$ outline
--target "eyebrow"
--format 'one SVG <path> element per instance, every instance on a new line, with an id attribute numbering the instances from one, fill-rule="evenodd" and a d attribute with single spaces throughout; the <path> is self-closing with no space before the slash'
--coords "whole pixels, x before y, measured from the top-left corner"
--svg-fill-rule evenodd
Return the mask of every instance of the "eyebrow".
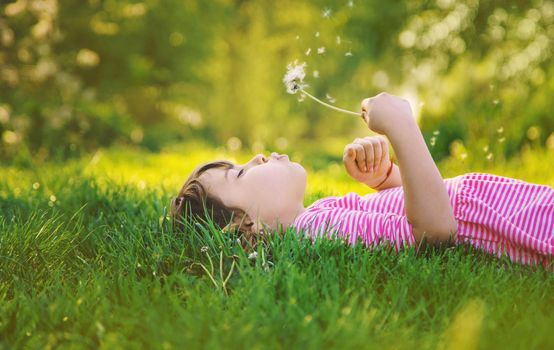
<path id="1" fill-rule="evenodd" d="M 228 174 L 229 170 L 234 169 L 235 169 L 235 165 L 234 164 L 231 168 L 227 168 L 225 171 L 224 176 L 225 180 L 228 181 Z"/>

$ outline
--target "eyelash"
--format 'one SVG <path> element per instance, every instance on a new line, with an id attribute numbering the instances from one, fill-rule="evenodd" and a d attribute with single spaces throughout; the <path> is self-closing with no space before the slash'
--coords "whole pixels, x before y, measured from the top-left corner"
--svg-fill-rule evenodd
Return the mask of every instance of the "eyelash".
<path id="1" fill-rule="evenodd" d="M 238 174 L 237 177 L 237 178 L 240 177 L 244 170 L 245 169 L 241 169 Z"/>

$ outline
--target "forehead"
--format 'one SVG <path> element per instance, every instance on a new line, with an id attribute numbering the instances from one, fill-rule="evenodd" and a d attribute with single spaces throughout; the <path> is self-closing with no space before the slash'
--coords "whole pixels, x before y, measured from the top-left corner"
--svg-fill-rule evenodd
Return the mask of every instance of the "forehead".
<path id="1" fill-rule="evenodd" d="M 229 167 L 225 166 L 215 168 L 211 168 L 203 172 L 199 177 L 200 182 L 206 187 L 211 188 L 220 186 L 226 184 L 228 180 L 226 176 L 228 170 L 234 166 L 232 165 L 227 166 Z"/>

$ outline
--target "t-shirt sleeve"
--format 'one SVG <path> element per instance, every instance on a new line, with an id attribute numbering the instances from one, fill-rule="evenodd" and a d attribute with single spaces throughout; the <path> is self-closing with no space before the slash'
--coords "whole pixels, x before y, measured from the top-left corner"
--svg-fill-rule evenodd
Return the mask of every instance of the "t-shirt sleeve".
<path id="1" fill-rule="evenodd" d="M 360 239 L 366 247 L 374 246 L 386 242 L 390 243 L 398 250 L 405 245 L 415 245 L 412 226 L 408 221 L 406 216 L 399 215 L 391 213 L 378 213 L 342 208 L 321 208 L 320 210 L 309 213 L 298 222 L 297 227 L 298 230 L 303 230 L 305 234 L 313 238 L 319 237 L 336 238 L 344 239 L 351 244 L 355 244 Z"/>

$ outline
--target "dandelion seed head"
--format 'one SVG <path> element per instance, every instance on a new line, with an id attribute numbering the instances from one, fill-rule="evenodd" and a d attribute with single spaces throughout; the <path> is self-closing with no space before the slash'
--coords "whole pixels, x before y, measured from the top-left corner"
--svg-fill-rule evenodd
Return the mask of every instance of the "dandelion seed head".
<path id="1" fill-rule="evenodd" d="M 256 260 L 257 256 L 257 252 L 253 252 L 249 254 L 248 259 L 251 260 Z"/>
<path id="2" fill-rule="evenodd" d="M 32 187 L 35 191 L 36 190 L 40 187 L 40 184 L 37 182 L 36 182 L 34 183 L 33 183 Z"/>
<path id="3" fill-rule="evenodd" d="M 345 53 L 345 56 L 350 57 L 348 56 L 352 56 L 352 52 L 350 51 L 349 51 Z"/>
<path id="4" fill-rule="evenodd" d="M 294 63 L 287 65 L 287 71 L 283 79 L 285 85 L 289 94 L 295 94 L 297 91 L 309 86 L 303 82 L 305 76 L 305 72 L 306 62 L 299 64 L 295 61 Z"/>
<path id="5" fill-rule="evenodd" d="M 203 246 L 202 248 L 201 246 L 201 252 L 204 253 L 208 252 L 208 247 L 207 246 Z"/>
<path id="6" fill-rule="evenodd" d="M 327 18 L 329 18 L 330 17 L 332 13 L 331 9 L 327 8 L 325 8 L 322 13 L 322 17 Z"/>
<path id="7" fill-rule="evenodd" d="M 323 54 L 325 51 L 325 47 L 320 47 L 317 49 L 317 53 L 319 54 Z"/>

